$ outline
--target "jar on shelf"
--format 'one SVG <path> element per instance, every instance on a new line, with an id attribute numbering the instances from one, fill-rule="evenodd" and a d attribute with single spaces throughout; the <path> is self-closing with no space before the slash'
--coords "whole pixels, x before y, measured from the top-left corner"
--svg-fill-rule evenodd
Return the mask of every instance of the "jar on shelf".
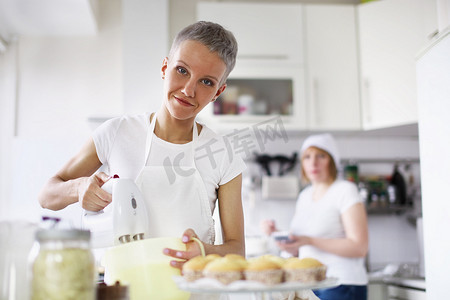
<path id="1" fill-rule="evenodd" d="M 90 231 L 71 229 L 43 229 L 36 232 L 36 240 L 34 248 L 31 255 L 31 288 L 32 300 L 53 300 L 60 299 L 85 300 L 95 300 L 96 296 L 96 282 L 94 257 L 90 249 Z"/>

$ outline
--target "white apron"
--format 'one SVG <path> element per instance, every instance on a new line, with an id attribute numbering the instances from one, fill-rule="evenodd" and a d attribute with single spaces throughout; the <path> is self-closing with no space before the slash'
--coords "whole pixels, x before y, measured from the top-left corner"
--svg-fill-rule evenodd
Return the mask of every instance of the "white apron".
<path id="1" fill-rule="evenodd" d="M 198 133 L 197 126 L 193 126 L 192 154 L 188 157 L 182 159 L 190 159 L 190 166 L 154 166 L 148 165 L 148 161 L 153 139 L 156 120 L 156 114 L 154 114 L 147 131 L 146 147 L 144 165 L 136 179 L 136 183 L 143 195 L 146 205 L 149 219 L 148 238 L 161 237 L 181 237 L 184 231 L 189 228 L 192 228 L 203 242 L 210 244 L 214 244 L 215 234 L 214 223 L 205 186 L 198 170 L 195 165 L 194 152 L 198 138 Z M 166 168 L 172 168 L 172 170 L 181 169 L 189 172 L 175 172 L 175 180 L 171 183 L 166 172 Z"/>

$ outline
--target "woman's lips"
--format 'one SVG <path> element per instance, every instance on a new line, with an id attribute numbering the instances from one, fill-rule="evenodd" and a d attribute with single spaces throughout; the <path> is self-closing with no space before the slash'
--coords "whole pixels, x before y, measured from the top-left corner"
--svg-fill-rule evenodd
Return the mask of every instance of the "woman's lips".
<path id="1" fill-rule="evenodd" d="M 184 106 L 192 106 L 192 104 L 180 98 L 176 97 L 174 97 L 178 103 L 179 103 Z"/>
<path id="2" fill-rule="evenodd" d="M 312 170 L 311 169 L 310 174 L 315 175 L 319 174 L 319 170 Z"/>

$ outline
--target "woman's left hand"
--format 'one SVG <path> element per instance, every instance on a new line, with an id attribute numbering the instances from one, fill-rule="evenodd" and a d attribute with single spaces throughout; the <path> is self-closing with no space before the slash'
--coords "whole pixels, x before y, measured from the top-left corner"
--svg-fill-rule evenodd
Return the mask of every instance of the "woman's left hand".
<path id="1" fill-rule="evenodd" d="M 170 263 L 171 266 L 177 268 L 181 270 L 185 262 L 192 258 L 196 256 L 201 255 L 201 251 L 200 247 L 197 242 L 192 239 L 197 237 L 196 233 L 191 229 L 187 229 L 182 236 L 182 241 L 186 246 L 186 251 L 183 251 L 166 248 L 162 251 L 165 255 L 180 259 L 181 260 L 172 260 Z"/>
<path id="2" fill-rule="evenodd" d="M 307 245 L 311 243 L 311 238 L 307 236 L 300 236 L 290 235 L 288 240 L 286 241 L 276 242 L 277 246 L 282 250 L 287 252 L 294 256 L 298 256 L 298 249 L 302 246 Z"/>

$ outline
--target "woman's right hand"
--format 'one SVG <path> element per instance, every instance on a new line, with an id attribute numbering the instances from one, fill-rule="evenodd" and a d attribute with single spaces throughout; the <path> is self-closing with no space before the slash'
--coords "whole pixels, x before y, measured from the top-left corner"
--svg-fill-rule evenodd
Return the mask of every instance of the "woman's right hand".
<path id="1" fill-rule="evenodd" d="M 266 219 L 266 220 L 261 221 L 260 226 L 262 232 L 268 236 L 272 234 L 273 232 L 277 231 L 275 223 L 275 221 L 270 219 Z"/>
<path id="2" fill-rule="evenodd" d="M 106 207 L 112 200 L 112 195 L 101 188 L 111 177 L 106 174 L 102 172 L 93 174 L 89 177 L 80 178 L 80 182 L 78 186 L 78 199 L 83 209 L 90 211 L 99 211 Z"/>

